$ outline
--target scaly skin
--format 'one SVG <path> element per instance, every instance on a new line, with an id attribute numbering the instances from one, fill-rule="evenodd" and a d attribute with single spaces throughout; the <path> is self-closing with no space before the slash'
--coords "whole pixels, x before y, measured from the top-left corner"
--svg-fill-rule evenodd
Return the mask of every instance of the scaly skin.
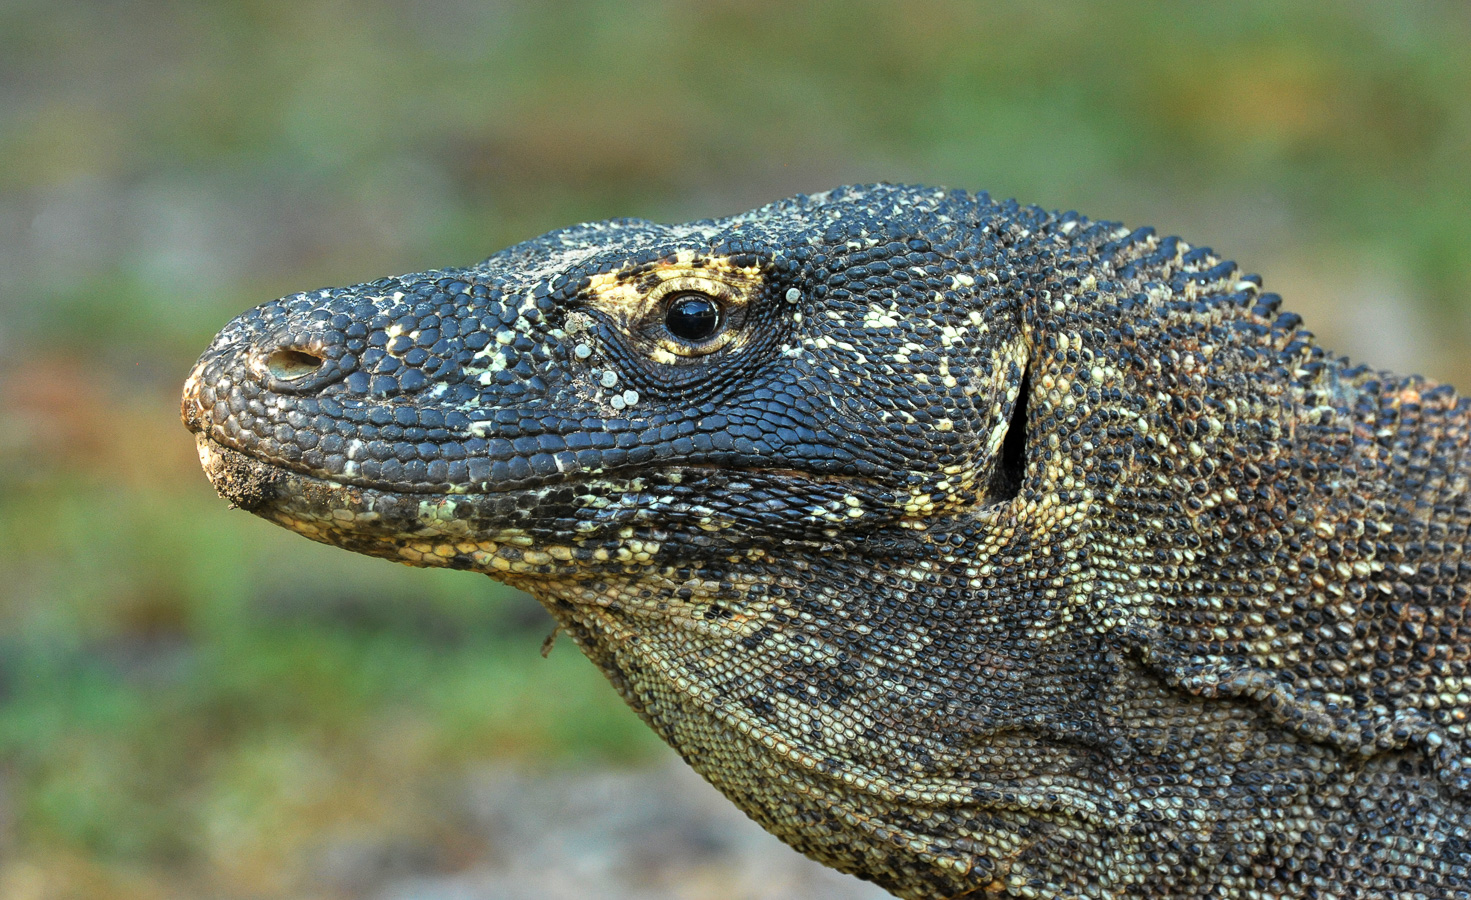
<path id="1" fill-rule="evenodd" d="M 1174 239 L 963 193 L 880 185 L 794 198 L 739 216 L 672 227 L 625 219 L 556 231 L 469 266 L 296 295 L 251 310 L 222 330 L 189 378 L 182 410 L 211 480 L 235 504 L 316 540 L 412 564 L 480 570 L 536 595 L 633 708 L 689 763 L 766 828 L 805 854 L 909 897 L 1471 897 L 1471 711 L 1466 404 L 1447 387 L 1358 367 L 1324 352 L 1253 275 Z"/>

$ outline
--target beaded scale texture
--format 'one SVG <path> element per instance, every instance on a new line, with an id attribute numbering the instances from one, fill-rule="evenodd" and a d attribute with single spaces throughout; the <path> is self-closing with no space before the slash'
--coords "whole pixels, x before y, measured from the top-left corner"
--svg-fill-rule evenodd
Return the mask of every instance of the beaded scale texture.
<path id="1" fill-rule="evenodd" d="M 1178 239 L 963 192 L 874 184 L 791 198 L 739 216 L 670 226 L 629 219 L 575 226 L 511 247 L 478 264 L 293 295 L 240 315 L 209 346 L 186 384 L 182 410 L 210 479 L 232 503 L 313 539 L 405 563 L 480 571 L 534 594 L 630 704 L 694 768 L 767 829 L 808 856 L 908 897 L 1471 897 L 1471 622 L 1467 619 L 1468 405 L 1448 387 L 1366 368 L 1325 352 L 1254 275 Z"/>

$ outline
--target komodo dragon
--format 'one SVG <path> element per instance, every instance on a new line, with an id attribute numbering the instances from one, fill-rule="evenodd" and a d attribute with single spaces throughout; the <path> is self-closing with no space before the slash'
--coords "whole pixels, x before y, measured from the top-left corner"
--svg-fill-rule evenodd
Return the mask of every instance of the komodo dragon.
<path id="1" fill-rule="evenodd" d="M 189 376 L 182 407 L 209 478 L 232 503 L 318 541 L 401 562 L 479 571 L 534 594 L 629 703 L 685 760 L 760 824 L 806 855 L 906 897 L 1471 897 L 1471 650 L 1467 403 L 1446 386 L 1357 366 L 1324 351 L 1256 277 L 1179 239 L 961 192 L 876 184 L 787 199 L 738 216 L 669 226 L 628 218 L 566 228 L 506 249 L 478 264 L 293 295 L 246 312 L 223 329 Z"/>

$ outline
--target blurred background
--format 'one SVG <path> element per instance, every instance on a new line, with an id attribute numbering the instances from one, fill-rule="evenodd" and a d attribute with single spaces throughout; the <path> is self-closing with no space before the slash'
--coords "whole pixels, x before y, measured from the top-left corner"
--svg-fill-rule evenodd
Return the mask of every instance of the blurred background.
<path id="1" fill-rule="evenodd" d="M 471 261 L 557 226 L 619 214 L 671 221 L 732 213 L 796 192 L 880 178 L 970 188 L 1181 234 L 1258 270 L 1333 350 L 1471 387 L 1471 13 L 1463 2 L 1032 3 L 955 0 L 694 3 L 243 0 L 239 2 L 0 0 L 0 898 L 156 898 L 877 897 L 867 885 L 815 871 L 758 832 L 676 765 L 568 642 L 538 654 L 551 623 L 535 604 L 477 575 L 416 570 L 329 550 L 226 507 L 204 481 L 177 412 L 181 380 L 214 331 L 242 309 L 292 291 Z"/>

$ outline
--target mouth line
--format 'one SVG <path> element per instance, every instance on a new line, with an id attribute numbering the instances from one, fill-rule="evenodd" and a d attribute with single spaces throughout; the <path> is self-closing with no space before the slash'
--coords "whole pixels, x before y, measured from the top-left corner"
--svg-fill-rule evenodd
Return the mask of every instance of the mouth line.
<path id="1" fill-rule="evenodd" d="M 425 485 L 376 483 L 349 477 L 341 478 L 304 470 L 284 461 L 269 460 L 234 446 L 203 431 L 195 431 L 196 440 L 202 445 L 208 445 L 219 460 L 215 465 L 204 464 L 213 482 L 217 473 L 231 490 L 226 499 L 244 508 L 261 504 L 283 479 L 295 479 L 319 490 L 361 490 L 383 495 L 409 496 L 423 498 L 487 497 L 512 494 L 559 485 L 570 485 L 616 479 L 631 480 L 640 476 L 700 475 L 713 472 L 726 473 L 738 478 L 744 477 L 769 478 L 774 480 L 853 485 L 860 485 L 876 491 L 887 490 L 874 479 L 859 475 L 813 473 L 787 468 L 733 467 L 709 463 L 670 463 L 660 466 L 626 467 L 566 474 L 511 484 L 492 490 L 446 490 Z"/>

